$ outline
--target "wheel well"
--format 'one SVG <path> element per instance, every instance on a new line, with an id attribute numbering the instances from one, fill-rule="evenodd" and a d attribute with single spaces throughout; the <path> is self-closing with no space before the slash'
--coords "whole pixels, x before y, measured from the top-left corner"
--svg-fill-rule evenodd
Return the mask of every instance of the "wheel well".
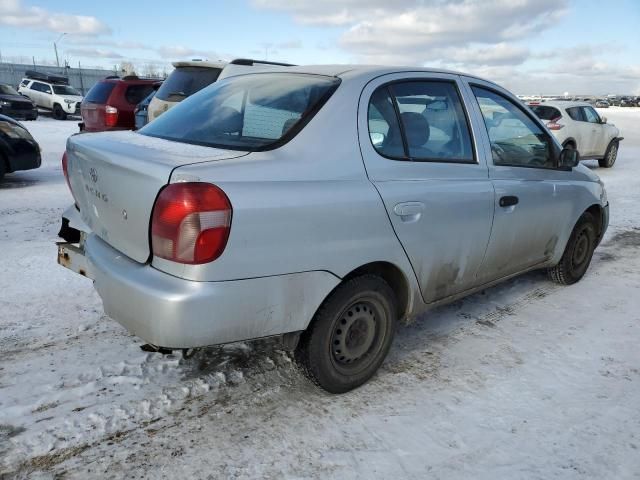
<path id="1" fill-rule="evenodd" d="M 596 226 L 598 234 L 598 239 L 600 239 L 602 235 L 602 230 L 603 224 L 602 226 L 603 217 L 602 215 L 603 211 L 601 206 L 597 204 L 593 204 L 588 208 L 584 211 L 590 213 L 594 218 L 596 222 Z"/>
<path id="2" fill-rule="evenodd" d="M 359 267 L 351 272 L 342 279 L 343 282 L 365 274 L 371 274 L 376 275 L 384 279 L 392 289 L 396 295 L 398 306 L 398 316 L 401 320 L 407 314 L 409 305 L 409 284 L 404 274 L 398 267 L 390 262 L 373 262 Z"/>
<path id="3" fill-rule="evenodd" d="M 570 144 L 572 145 L 574 149 L 578 147 L 577 146 L 576 141 L 572 138 L 570 138 L 564 141 L 566 142 L 563 143 L 563 147 L 565 147 Z"/>

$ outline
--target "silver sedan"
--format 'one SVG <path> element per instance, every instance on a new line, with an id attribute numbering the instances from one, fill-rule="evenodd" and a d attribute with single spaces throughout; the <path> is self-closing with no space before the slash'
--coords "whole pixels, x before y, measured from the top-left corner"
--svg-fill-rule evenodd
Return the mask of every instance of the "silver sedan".
<path id="1" fill-rule="evenodd" d="M 579 281 L 608 225 L 608 203 L 603 185 L 595 174 L 580 164 L 576 150 L 563 150 L 542 122 L 512 94 L 492 82 L 464 74 L 416 68 L 319 66 L 297 67 L 229 77 L 192 96 L 139 131 L 75 135 L 69 139 L 62 164 L 76 204 L 65 211 L 58 260 L 63 265 L 93 280 L 107 314 L 157 349 L 184 349 L 269 336 L 282 336 L 309 377 L 327 391 L 338 393 L 353 389 L 371 378 L 386 357 L 399 321 L 533 269 L 547 269 L 552 280 L 566 285 Z"/>

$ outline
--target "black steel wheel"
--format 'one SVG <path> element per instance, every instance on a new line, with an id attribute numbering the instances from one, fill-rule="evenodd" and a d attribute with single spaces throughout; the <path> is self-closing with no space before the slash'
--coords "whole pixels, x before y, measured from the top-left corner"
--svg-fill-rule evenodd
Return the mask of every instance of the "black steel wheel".
<path id="1" fill-rule="evenodd" d="M 577 282 L 584 276 L 590 264 L 597 241 L 596 223 L 592 215 L 588 212 L 583 214 L 577 223 L 570 237 L 560 262 L 554 267 L 548 269 L 548 273 L 550 278 L 557 283 L 565 285 L 569 285 Z"/>
<path id="2" fill-rule="evenodd" d="M 316 384 L 331 393 L 344 393 L 361 385 L 373 376 L 386 357 L 394 336 L 397 317 L 397 303 L 394 292 L 382 278 L 374 275 L 364 275 L 347 281 L 335 289 L 324 302 L 314 317 L 309 327 L 302 335 L 296 352 L 296 358 L 306 375 Z"/>

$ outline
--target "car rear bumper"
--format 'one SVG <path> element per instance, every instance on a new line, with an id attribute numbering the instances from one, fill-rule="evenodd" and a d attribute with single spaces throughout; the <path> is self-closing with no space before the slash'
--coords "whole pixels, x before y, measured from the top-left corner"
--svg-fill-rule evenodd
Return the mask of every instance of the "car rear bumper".
<path id="1" fill-rule="evenodd" d="M 182 279 L 157 270 L 150 265 L 137 263 L 111 247 L 94 234 L 87 234 L 79 244 L 58 243 L 58 263 L 91 279 L 103 302 L 105 313 L 145 341 L 159 347 L 176 348 L 188 348 L 225 343 L 304 330 L 325 297 L 338 284 L 339 279 L 328 272 L 318 271 L 218 282 L 199 282 Z"/>

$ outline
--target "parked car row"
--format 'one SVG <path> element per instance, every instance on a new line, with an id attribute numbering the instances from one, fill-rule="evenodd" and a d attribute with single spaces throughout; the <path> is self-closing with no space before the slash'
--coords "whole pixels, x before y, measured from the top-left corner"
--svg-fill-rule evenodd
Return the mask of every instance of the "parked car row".
<path id="1" fill-rule="evenodd" d="M 281 336 L 308 377 L 330 393 L 347 392 L 370 379 L 385 359 L 399 321 L 530 270 L 546 268 L 552 281 L 569 285 L 581 280 L 608 225 L 609 206 L 604 186 L 595 173 L 579 163 L 579 150 L 596 157 L 599 146 L 586 147 L 588 134 L 578 138 L 574 148 L 564 148 L 548 125 L 578 121 L 561 105 L 539 117 L 511 93 L 492 82 L 468 75 L 421 68 L 326 66 L 272 66 L 220 81 L 225 69 L 207 78 L 212 84 L 187 97 L 185 75 L 197 72 L 177 68 L 178 81 L 169 77 L 155 96 L 180 101 L 140 130 L 72 135 L 61 162 L 74 202 L 64 213 L 57 262 L 93 281 L 106 313 L 149 344 L 144 348 L 165 352 L 269 336 Z M 608 128 L 606 123 L 580 120 L 590 127 Z M 583 104 L 576 104 L 580 115 L 589 116 Z"/>

